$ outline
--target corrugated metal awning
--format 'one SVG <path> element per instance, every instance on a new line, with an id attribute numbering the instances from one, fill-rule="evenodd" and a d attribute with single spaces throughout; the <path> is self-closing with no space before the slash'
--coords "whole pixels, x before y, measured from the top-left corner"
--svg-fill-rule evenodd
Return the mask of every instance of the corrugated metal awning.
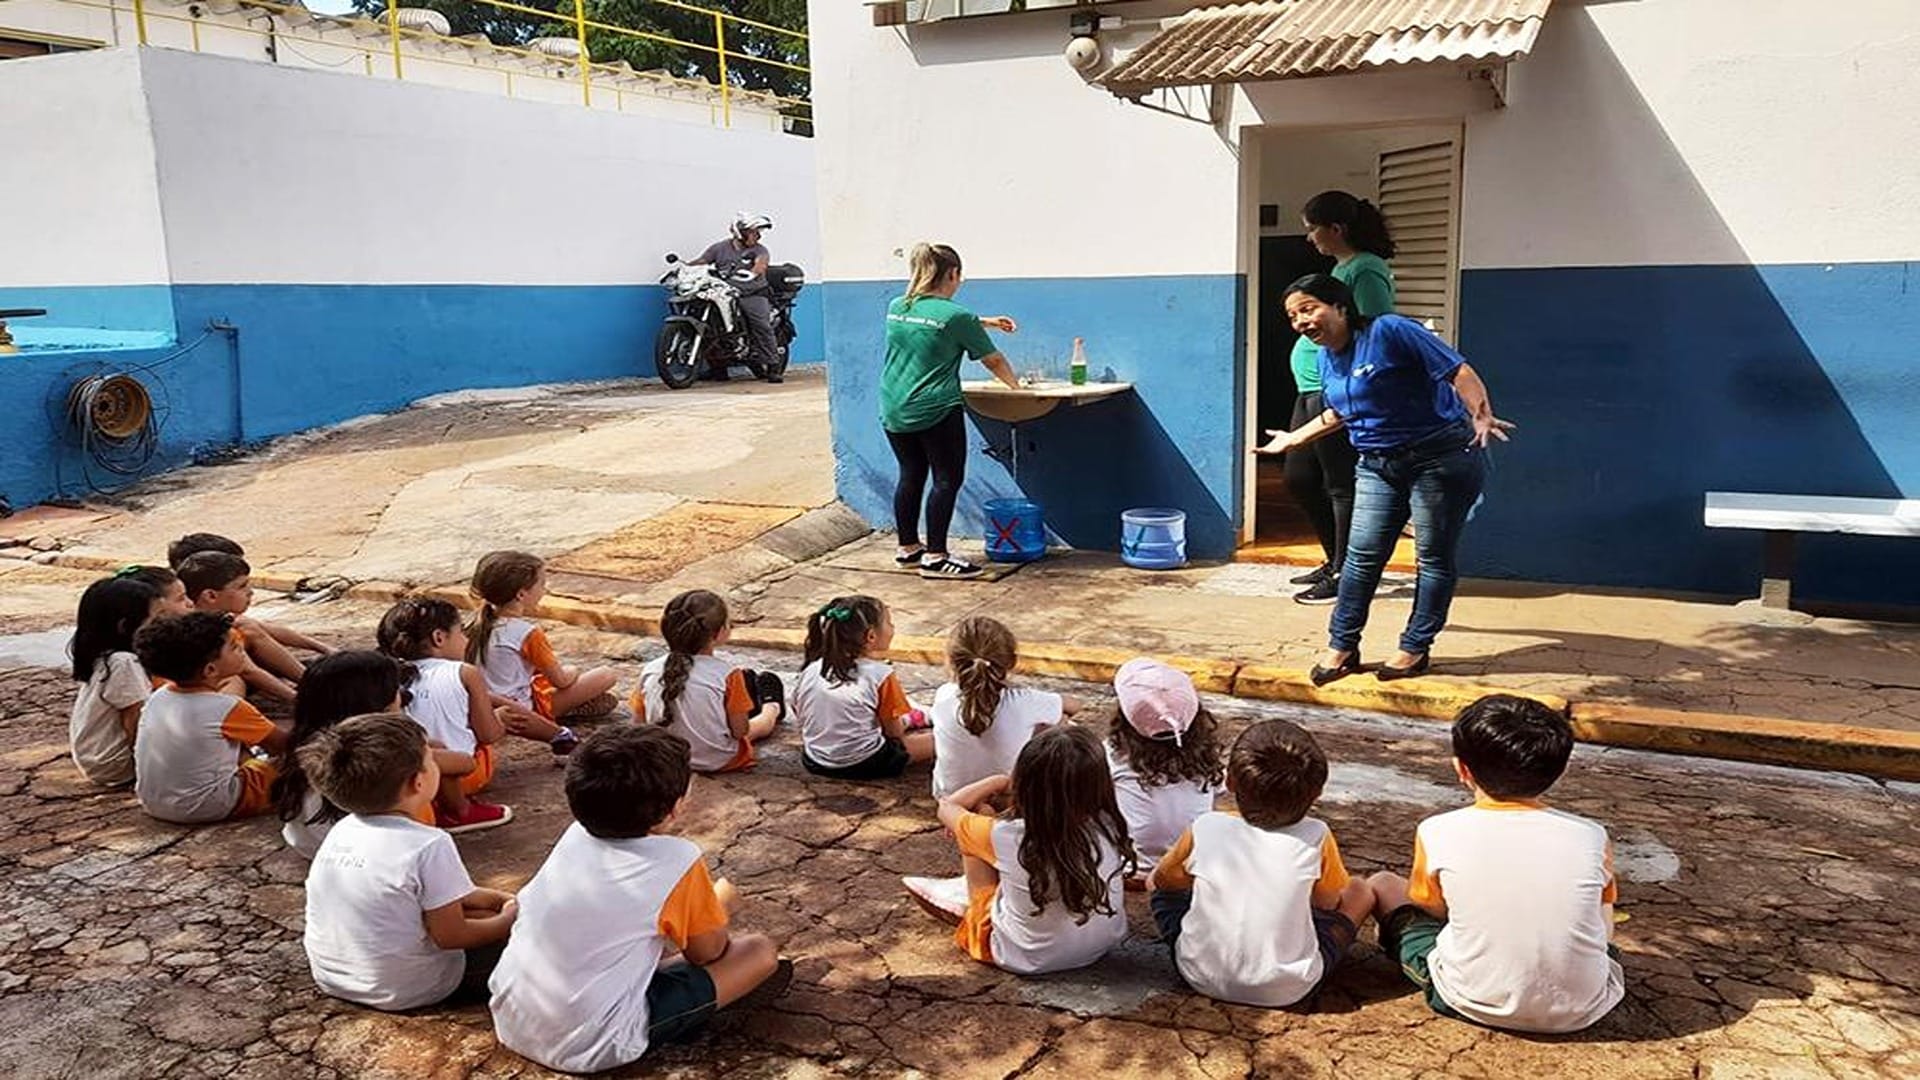
<path id="1" fill-rule="evenodd" d="M 1552 0 L 1263 0 L 1255 2 L 1197 9 L 1175 19 L 1095 81 L 1120 97 L 1134 98 L 1161 89 L 1339 74 L 1399 65 L 1507 59 L 1530 51 Z"/>

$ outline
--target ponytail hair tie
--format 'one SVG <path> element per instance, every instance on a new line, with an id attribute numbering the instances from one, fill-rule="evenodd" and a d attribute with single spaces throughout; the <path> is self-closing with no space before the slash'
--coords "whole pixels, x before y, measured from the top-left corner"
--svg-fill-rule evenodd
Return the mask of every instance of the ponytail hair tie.
<path id="1" fill-rule="evenodd" d="M 849 608 L 840 606 L 829 606 L 820 612 L 821 617 L 838 622 L 847 622 L 853 618 L 853 613 Z"/>

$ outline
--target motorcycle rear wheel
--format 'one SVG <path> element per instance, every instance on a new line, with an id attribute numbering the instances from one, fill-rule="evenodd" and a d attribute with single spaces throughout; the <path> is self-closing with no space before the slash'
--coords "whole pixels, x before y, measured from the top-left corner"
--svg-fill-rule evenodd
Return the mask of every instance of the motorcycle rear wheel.
<path id="1" fill-rule="evenodd" d="M 667 387 L 678 390 L 691 386 L 698 379 L 698 359 L 695 355 L 696 334 L 684 324 L 672 323 L 662 327 L 656 339 L 655 360 L 656 370 Z"/>

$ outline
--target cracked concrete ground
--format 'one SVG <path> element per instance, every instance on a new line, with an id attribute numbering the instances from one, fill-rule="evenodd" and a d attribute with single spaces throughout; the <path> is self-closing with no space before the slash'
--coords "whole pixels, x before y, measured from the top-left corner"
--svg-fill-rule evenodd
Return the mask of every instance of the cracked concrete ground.
<path id="1" fill-rule="evenodd" d="M 1025 639 L 1188 655 L 1306 669 L 1323 643 L 1327 611 L 1288 603 L 1290 568 L 1248 564 L 1212 565 L 1159 574 L 1134 571 L 1098 552 L 1054 556 L 997 582 L 928 582 L 892 571 L 887 543 L 835 508 L 824 378 L 799 371 L 785 386 L 741 383 L 672 393 L 633 382 L 454 394 L 406 411 L 286 440 L 233 464 L 177 470 L 82 510 L 38 509 L 0 523 L 0 555 L 27 558 L 36 546 L 64 548 L 66 556 L 152 560 L 180 533 L 211 528 L 242 540 L 256 568 L 294 576 L 334 574 L 425 585 L 464 582 L 478 553 L 510 543 L 550 558 L 556 595 L 657 607 L 679 590 L 697 585 L 726 593 L 739 622 L 790 628 L 835 592 L 871 592 L 889 601 L 902 633 L 936 635 L 974 611 L 1001 616 Z M 1551 694 L 1565 699 L 1920 731 L 1920 626 L 1765 612 L 1749 604 L 1469 579 L 1435 655 L 1435 680 Z M 36 585 L 36 568 L 0 557 L 0 629 L 43 629 L 71 617 L 71 593 Z M 1407 589 L 1389 589 L 1376 605 L 1370 653 L 1380 653 L 1407 612 Z"/>
<path id="2" fill-rule="evenodd" d="M 1120 951 L 1085 971 L 1024 980 L 972 962 L 899 889 L 899 875 L 950 872 L 954 855 L 935 823 L 924 770 L 883 784 L 819 781 L 799 768 L 797 740 L 789 730 L 767 743 L 752 773 L 699 780 L 685 830 L 742 889 L 737 926 L 771 933 L 798 965 L 793 991 L 769 1007 L 736 1016 L 692 1046 L 663 1048 L 623 1075 L 762 1077 L 904 1076 L 1003 1077 L 1908 1077 L 1920 1074 L 1920 788 L 1852 778 L 1582 747 L 1553 801 L 1607 824 L 1618 846 L 1627 1001 L 1591 1031 L 1576 1036 L 1524 1039 L 1432 1016 L 1370 940 L 1309 1009 L 1272 1011 L 1220 1005 L 1180 988 L 1137 894 L 1128 900 L 1133 935 Z M 65 723 L 73 685 L 45 664 L 57 662 L 56 635 L 38 635 L 0 659 L 0 1024 L 0 1077 L 531 1077 L 549 1075 L 496 1045 L 483 1007 L 382 1015 L 319 996 L 308 978 L 299 940 L 305 866 L 265 820 L 188 829 L 147 820 L 127 793 L 90 789 L 66 757 Z M 1352 870 L 1404 869 L 1416 821 L 1460 802 L 1437 729 L 1370 715 L 1219 699 L 1209 702 L 1230 724 L 1283 714 L 1314 729 L 1335 766 L 1318 814 L 1333 826 Z M 516 807 L 512 825 L 458 840 L 476 882 L 511 890 L 527 880 L 568 820 L 557 774 L 536 746 L 510 746 L 492 796 Z M 347 601 L 305 607 L 270 602 L 263 610 L 337 644 L 366 644 L 378 607 Z M 613 659 L 628 682 L 659 643 L 560 627 L 555 645 L 572 660 Z M 931 668 L 902 666 L 903 682 L 923 700 L 942 676 Z M 790 671 L 791 653 L 739 653 L 740 662 Z"/>

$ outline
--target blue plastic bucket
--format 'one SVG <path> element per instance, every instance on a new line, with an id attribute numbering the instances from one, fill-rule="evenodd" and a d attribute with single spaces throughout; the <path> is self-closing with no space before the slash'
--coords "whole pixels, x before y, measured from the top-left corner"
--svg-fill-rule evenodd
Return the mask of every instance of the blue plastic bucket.
<path id="1" fill-rule="evenodd" d="M 1025 563 L 1041 559 L 1046 554 L 1046 539 L 1042 507 L 1025 498 L 1001 498 L 985 501 L 984 508 L 986 519 L 985 539 L 986 554 L 990 561 L 1004 563 Z"/>
<path id="2" fill-rule="evenodd" d="M 1170 508 L 1137 508 L 1124 511 L 1121 517 L 1121 555 L 1126 564 L 1140 569 L 1161 570 L 1180 568 L 1186 563 L 1185 512 Z"/>

